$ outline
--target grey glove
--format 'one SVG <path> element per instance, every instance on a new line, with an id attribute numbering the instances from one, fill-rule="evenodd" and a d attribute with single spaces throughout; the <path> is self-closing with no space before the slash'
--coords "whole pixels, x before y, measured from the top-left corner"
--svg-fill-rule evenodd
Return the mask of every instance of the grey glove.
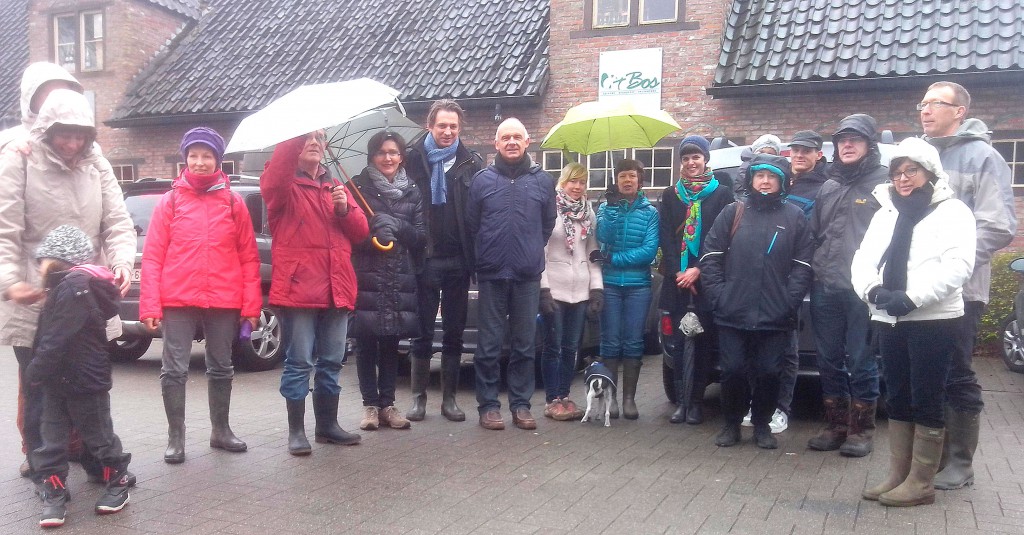
<path id="1" fill-rule="evenodd" d="M 556 305 L 550 290 L 551 289 L 545 288 L 540 290 L 539 310 L 542 315 L 550 315 L 554 313 L 556 309 Z"/>

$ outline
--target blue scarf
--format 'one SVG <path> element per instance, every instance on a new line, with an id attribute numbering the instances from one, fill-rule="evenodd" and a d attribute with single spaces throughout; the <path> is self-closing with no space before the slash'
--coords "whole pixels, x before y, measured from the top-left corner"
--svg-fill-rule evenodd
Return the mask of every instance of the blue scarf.
<path id="1" fill-rule="evenodd" d="M 443 162 L 455 156 L 457 150 L 460 142 L 458 139 L 451 145 L 446 148 L 439 148 L 432 136 L 429 132 L 424 139 L 424 146 L 427 151 L 427 159 L 431 167 L 431 196 L 433 205 L 441 205 L 446 204 L 446 184 L 444 167 Z"/>
<path id="2" fill-rule="evenodd" d="M 699 258 L 700 242 L 702 231 L 702 213 L 701 208 L 703 199 L 711 195 L 718 188 L 719 182 L 710 169 L 699 178 L 684 182 L 683 177 L 678 180 L 675 187 L 677 196 L 687 207 L 687 215 L 679 229 L 677 229 L 677 234 L 682 236 L 682 252 L 680 262 L 680 270 L 685 271 L 688 266 L 689 255 Z"/>

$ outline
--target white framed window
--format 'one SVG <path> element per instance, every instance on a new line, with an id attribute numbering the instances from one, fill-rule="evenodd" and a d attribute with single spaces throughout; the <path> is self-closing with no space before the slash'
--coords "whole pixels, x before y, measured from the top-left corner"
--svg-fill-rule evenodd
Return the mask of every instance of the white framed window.
<path id="1" fill-rule="evenodd" d="M 1012 183 L 1013 187 L 1024 187 L 1024 139 L 1010 139 L 1008 140 L 997 140 L 992 142 L 992 146 L 999 152 L 1010 167 L 1011 171 Z"/>
<path id="2" fill-rule="evenodd" d="M 561 151 L 543 151 L 541 155 L 541 168 L 551 174 L 557 179 L 560 174 L 562 169 L 571 162 L 577 162 L 581 161 L 581 155 L 577 153 L 569 153 L 569 158 L 565 158 L 565 154 Z"/>
<path id="3" fill-rule="evenodd" d="M 113 172 L 119 183 L 133 183 L 136 179 L 135 164 L 111 164 Z"/>
<path id="4" fill-rule="evenodd" d="M 105 32 L 103 10 L 91 10 L 73 13 L 64 13 L 53 16 L 53 40 L 54 62 L 71 72 L 89 72 L 103 70 L 105 61 L 104 46 Z"/>
<path id="5" fill-rule="evenodd" d="M 593 0 L 593 28 L 607 28 L 625 26 L 630 25 L 630 0 Z"/>
<path id="6" fill-rule="evenodd" d="M 613 151 L 596 153 L 586 157 L 589 178 L 588 183 L 588 189 L 593 190 L 600 190 L 605 189 L 610 185 L 614 183 L 614 171 L 615 163 L 626 158 L 627 149 Z"/>
<path id="7" fill-rule="evenodd" d="M 640 24 L 652 24 L 676 22 L 678 19 L 678 10 L 679 4 L 678 0 L 640 0 Z"/>
<path id="8" fill-rule="evenodd" d="M 603 190 L 615 181 L 613 177 L 615 163 L 627 157 L 640 161 L 645 169 L 645 179 L 641 187 L 645 189 L 660 189 L 672 185 L 675 166 L 675 150 L 671 147 L 653 147 L 655 148 L 617 150 L 611 152 L 611 160 L 607 157 L 608 153 L 598 153 L 587 156 L 571 153 L 569 157 L 575 157 L 588 171 L 588 190 Z M 557 178 L 562 168 L 569 162 L 561 151 L 544 151 L 541 156 L 542 168 Z"/>
<path id="9" fill-rule="evenodd" d="M 672 185 L 673 181 L 673 171 L 674 167 L 673 163 L 674 149 L 670 147 L 655 147 L 647 149 L 633 149 L 633 158 L 639 161 L 644 165 L 645 171 L 645 181 L 642 187 L 647 188 L 663 188 Z"/>

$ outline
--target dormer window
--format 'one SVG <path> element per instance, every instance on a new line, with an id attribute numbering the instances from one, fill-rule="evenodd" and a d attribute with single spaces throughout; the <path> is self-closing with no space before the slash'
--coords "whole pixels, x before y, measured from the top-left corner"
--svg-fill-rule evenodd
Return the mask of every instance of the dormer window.
<path id="1" fill-rule="evenodd" d="M 104 70 L 104 19 L 102 9 L 78 12 L 57 14 L 53 16 L 53 40 L 54 62 L 71 72 L 88 72 Z"/>

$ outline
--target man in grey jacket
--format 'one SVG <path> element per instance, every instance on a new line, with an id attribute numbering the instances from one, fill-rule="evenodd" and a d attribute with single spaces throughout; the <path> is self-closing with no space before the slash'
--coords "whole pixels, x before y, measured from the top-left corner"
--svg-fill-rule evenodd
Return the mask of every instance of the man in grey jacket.
<path id="1" fill-rule="evenodd" d="M 946 438 L 941 469 L 934 482 L 935 488 L 947 490 L 973 484 L 972 460 L 978 441 L 980 413 L 983 407 L 981 389 L 971 365 L 974 344 L 983 310 L 989 298 L 992 256 L 995 252 L 1009 244 L 1015 235 L 1017 228 L 1010 169 L 1000 154 L 991 147 L 987 126 L 980 120 L 967 117 L 970 107 L 970 95 L 964 87 L 956 83 L 943 81 L 932 84 L 918 106 L 924 138 L 938 149 L 942 166 L 950 177 L 950 184 L 958 198 L 971 208 L 976 220 L 977 247 L 974 272 L 962 290 L 965 308 L 947 381 L 945 416 Z"/>

